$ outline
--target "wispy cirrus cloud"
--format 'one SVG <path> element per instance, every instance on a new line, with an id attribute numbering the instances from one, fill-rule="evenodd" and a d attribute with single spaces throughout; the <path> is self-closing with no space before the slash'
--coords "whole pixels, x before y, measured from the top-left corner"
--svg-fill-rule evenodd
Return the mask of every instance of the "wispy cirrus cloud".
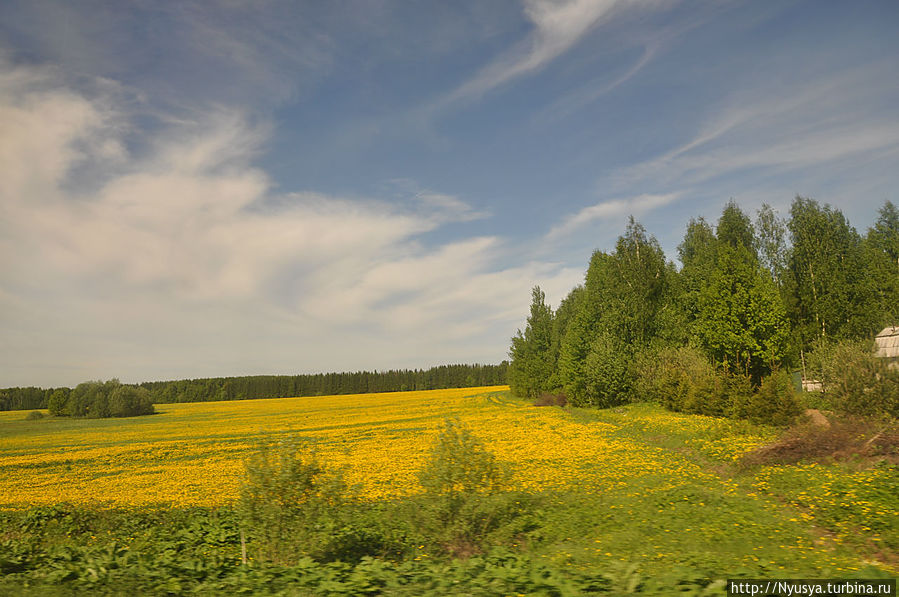
<path id="1" fill-rule="evenodd" d="M 197 101 L 247 105 L 269 109 L 308 91 L 327 74 L 333 63 L 335 43 L 322 29 L 321 24 L 331 13 L 330 7 L 299 6 L 295 3 L 273 0 L 260 3 L 232 2 L 198 3 L 140 3 L 94 2 L 89 9 L 60 0 L 37 2 L 10 0 L 4 8 L 5 21 L 0 29 L 8 40 L 26 40 L 36 54 L 66 70 L 70 83 L 84 77 L 103 76 L 146 94 L 150 102 L 142 108 L 164 118 L 173 107 L 183 112 L 194 108 Z"/>
<path id="2" fill-rule="evenodd" d="M 795 184 L 808 177 L 856 168 L 864 162 L 889 160 L 899 152 L 899 128 L 892 105 L 882 100 L 891 96 L 899 98 L 890 82 L 899 74 L 893 65 L 880 62 L 866 67 L 796 78 L 792 86 L 784 86 L 780 78 L 771 76 L 767 81 L 746 80 L 715 110 L 711 111 L 694 136 L 661 155 L 611 173 L 598 183 L 599 188 L 676 189 L 682 191 L 693 188 L 714 186 L 717 181 L 751 174 L 757 185 L 764 185 L 785 174 L 790 174 Z M 871 89 L 882 89 L 882 94 L 872 94 Z M 741 190 L 728 189 L 725 196 Z"/>
<path id="3" fill-rule="evenodd" d="M 608 200 L 586 207 L 574 214 L 568 216 L 550 230 L 545 237 L 546 242 L 550 242 L 565 238 L 599 221 L 615 218 L 616 220 L 628 215 L 640 216 L 653 210 L 670 204 L 678 199 L 681 193 L 669 193 L 667 194 L 644 194 L 632 198 Z"/>
<path id="4" fill-rule="evenodd" d="M 437 111 L 460 102 L 479 98 L 491 90 L 522 76 L 540 71 L 579 42 L 588 32 L 609 21 L 620 11 L 654 10 L 665 4 L 649 0 L 624 1 L 620 0 L 523 0 L 524 15 L 533 26 L 533 30 L 528 36 L 505 53 L 483 67 L 480 71 L 437 102 L 431 109 Z"/>

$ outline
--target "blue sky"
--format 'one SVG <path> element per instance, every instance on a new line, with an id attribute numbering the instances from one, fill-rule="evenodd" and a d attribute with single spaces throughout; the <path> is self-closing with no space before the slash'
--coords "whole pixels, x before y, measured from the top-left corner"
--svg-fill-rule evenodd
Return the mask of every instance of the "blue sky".
<path id="1" fill-rule="evenodd" d="M 532 285 L 541 284 L 553 306 L 581 279 L 592 250 L 612 248 L 631 213 L 657 237 L 671 259 L 691 216 L 714 220 L 731 197 L 750 214 L 766 202 L 785 214 L 796 193 L 833 204 L 863 233 L 885 200 L 899 201 L 899 3 L 892 1 L 527 0 L 458 2 L 55 2 L 10 0 L 0 4 L 0 385 L 71 385 L 88 379 L 117 377 L 127 381 L 209 376 L 421 367 L 453 362 L 499 362 L 526 315 Z"/>

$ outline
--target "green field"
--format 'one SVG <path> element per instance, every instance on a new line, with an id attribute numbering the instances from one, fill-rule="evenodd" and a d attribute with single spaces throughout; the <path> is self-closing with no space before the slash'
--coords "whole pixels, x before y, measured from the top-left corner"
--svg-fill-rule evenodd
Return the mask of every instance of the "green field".
<path id="1" fill-rule="evenodd" d="M 504 387 L 461 390 L 158 406 L 159 416 L 114 420 L 25 419 L 25 412 L 3 413 L 0 422 L 0 470 L 4 491 L 0 528 L 0 591 L 5 594 L 164 593 L 385 594 L 402 595 L 441 594 L 723 594 L 722 579 L 737 577 L 834 578 L 891 577 L 899 567 L 899 469 L 888 461 L 864 460 L 786 465 L 744 465 L 741 455 L 776 438 L 776 430 L 733 420 L 675 414 L 645 403 L 607 410 L 542 408 L 511 398 Z M 328 467 L 343 470 L 354 492 L 324 523 L 333 542 L 302 543 L 283 561 L 271 561 L 259 536 L 248 539 L 248 564 L 241 564 L 240 517 L 235 507 L 244 461 L 260 440 L 292 437 L 313 441 Z M 416 472 L 431 459 L 429 449 L 447 417 L 454 417 L 474 434 L 507 472 L 502 487 L 467 502 L 461 521 L 490 519 L 459 548 L 440 535 L 435 498 L 422 492 Z"/>

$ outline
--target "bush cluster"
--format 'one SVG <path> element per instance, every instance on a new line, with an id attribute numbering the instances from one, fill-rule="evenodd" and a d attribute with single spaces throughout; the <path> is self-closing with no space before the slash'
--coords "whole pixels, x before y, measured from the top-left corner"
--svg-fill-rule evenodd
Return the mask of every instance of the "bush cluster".
<path id="1" fill-rule="evenodd" d="M 275 446 L 264 446 L 248 460 L 238 510 L 251 559 L 280 565 L 293 565 L 307 557 L 322 562 L 340 561 L 357 562 L 366 557 L 395 557 L 426 554 L 465 557 L 486 552 L 488 545 L 514 542 L 514 537 L 530 528 L 530 498 L 501 489 L 507 473 L 495 458 L 471 432 L 457 421 L 448 421 L 435 441 L 430 459 L 419 473 L 423 493 L 409 499 L 373 505 L 362 500 L 354 488 L 345 483 L 341 471 L 332 469 L 318 457 L 314 445 L 307 442 L 286 440 Z"/>
<path id="2" fill-rule="evenodd" d="M 70 392 L 63 390 L 58 390 L 50 397 L 48 407 L 51 414 L 58 416 L 65 416 L 95 418 L 124 417 L 151 414 L 155 413 L 149 391 L 141 387 L 124 385 L 116 379 L 105 382 L 93 381 L 80 384 Z"/>
<path id="3" fill-rule="evenodd" d="M 364 508 L 353 490 L 344 480 L 341 470 L 329 470 L 319 457 L 314 445 L 296 440 L 284 440 L 275 446 L 265 445 L 246 462 L 246 471 L 238 505 L 238 511 L 245 536 L 254 547 L 253 558 L 279 565 L 295 565 L 302 557 L 310 557 L 319 561 L 357 561 L 366 556 L 381 556 L 390 549 L 382 533 L 378 533 L 376 526 L 363 519 Z"/>
<path id="4" fill-rule="evenodd" d="M 514 532 L 514 523 L 524 517 L 526 500 L 522 496 L 503 490 L 508 478 L 508 472 L 471 432 L 457 420 L 447 420 L 432 446 L 429 460 L 419 472 L 419 480 L 423 490 L 410 519 L 414 526 L 433 551 L 454 556 L 469 556 L 483 551 L 486 539 L 503 529 Z"/>
<path id="5" fill-rule="evenodd" d="M 817 376 L 822 384 L 823 404 L 830 409 L 848 415 L 871 417 L 886 417 L 899 418 L 899 366 L 875 355 L 874 346 L 869 342 L 841 342 L 832 344 L 820 343 L 809 359 L 810 376 Z"/>
<path id="6" fill-rule="evenodd" d="M 716 369 L 700 351 L 691 347 L 666 348 L 657 354 L 646 355 L 638 360 L 638 380 L 636 388 L 640 398 L 652 401 L 674 411 L 713 416 L 723 416 L 746 419 L 759 423 L 787 425 L 802 411 L 798 397 L 788 373 L 778 370 L 763 379 L 756 389 L 748 376 L 722 372 Z"/>

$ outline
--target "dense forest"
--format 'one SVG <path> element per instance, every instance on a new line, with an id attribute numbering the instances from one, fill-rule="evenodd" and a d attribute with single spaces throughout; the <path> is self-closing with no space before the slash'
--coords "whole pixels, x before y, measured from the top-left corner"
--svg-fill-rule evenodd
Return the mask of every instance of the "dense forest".
<path id="1" fill-rule="evenodd" d="M 799 409 L 787 371 L 802 370 L 806 377 L 819 379 L 853 361 L 879 384 L 896 376 L 868 357 L 872 351 L 860 348 L 886 326 L 899 324 L 899 211 L 890 201 L 883 205 L 873 226 L 861 236 L 839 210 L 804 197 L 796 197 L 786 219 L 765 204 L 752 220 L 733 200 L 727 203 L 715 227 L 702 218 L 691 219 L 678 250 L 679 268 L 667 259 L 658 242 L 632 217 L 612 252 L 595 251 L 591 257 L 583 285 L 575 287 L 553 311 L 540 288 L 535 286 L 526 327 L 511 340 L 510 386 L 518 396 L 534 398 L 551 392 L 576 405 L 610 406 L 634 400 L 655 400 L 675 410 L 776 421 L 788 419 Z M 832 388 L 854 382 L 853 391 L 871 396 L 897 391 L 892 386 L 872 394 L 870 383 L 833 376 Z M 896 413 L 899 397 L 886 396 L 888 404 L 857 408 Z"/>
<path id="2" fill-rule="evenodd" d="M 444 365 L 426 369 L 327 373 L 300 375 L 279 375 L 232 377 L 150 382 L 133 385 L 148 391 L 151 403 L 193 402 L 363 393 L 422 390 L 506 384 L 508 363 L 504 361 L 498 365 Z M 25 387 L 0 389 L 0 410 L 14 410 L 47 408 L 52 398 L 62 405 L 73 392 L 68 388 L 50 388 Z"/>

